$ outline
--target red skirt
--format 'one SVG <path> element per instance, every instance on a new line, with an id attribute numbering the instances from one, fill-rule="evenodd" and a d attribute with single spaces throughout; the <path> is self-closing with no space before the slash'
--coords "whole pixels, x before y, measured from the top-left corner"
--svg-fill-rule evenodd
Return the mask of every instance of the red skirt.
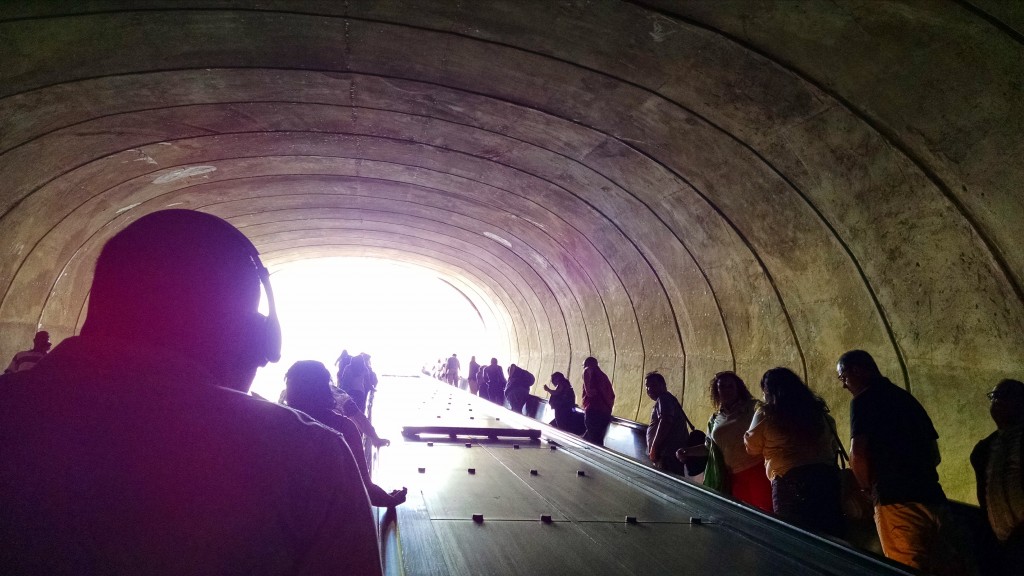
<path id="1" fill-rule="evenodd" d="M 773 513 L 772 491 L 771 483 L 768 479 L 763 465 L 756 465 L 738 473 L 731 473 L 729 479 L 732 497 L 769 513 Z"/>

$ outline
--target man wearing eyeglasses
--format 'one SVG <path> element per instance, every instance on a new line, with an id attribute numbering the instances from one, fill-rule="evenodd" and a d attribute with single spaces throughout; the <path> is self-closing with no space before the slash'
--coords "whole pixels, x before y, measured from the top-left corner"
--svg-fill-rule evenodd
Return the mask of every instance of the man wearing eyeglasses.
<path id="1" fill-rule="evenodd" d="M 837 375 L 842 384 L 853 396 L 850 407 L 851 435 L 851 467 L 861 487 L 870 491 L 874 502 L 874 519 L 883 551 L 886 557 L 930 574 L 963 574 L 944 528 L 948 517 L 946 497 L 941 487 L 936 469 L 940 459 L 937 442 L 938 435 L 926 411 L 911 394 L 882 375 L 870 354 L 862 350 L 853 350 L 842 355 L 837 364 Z"/>
<path id="2" fill-rule="evenodd" d="M 1017 574 L 1024 565 L 1024 474 L 1021 469 L 1024 462 L 1024 382 L 1007 379 L 1000 382 L 987 395 L 990 401 L 990 414 L 997 427 L 996 431 L 978 443 L 969 458 L 976 474 L 978 500 L 998 543 L 995 558 L 995 569 L 998 574 Z"/>

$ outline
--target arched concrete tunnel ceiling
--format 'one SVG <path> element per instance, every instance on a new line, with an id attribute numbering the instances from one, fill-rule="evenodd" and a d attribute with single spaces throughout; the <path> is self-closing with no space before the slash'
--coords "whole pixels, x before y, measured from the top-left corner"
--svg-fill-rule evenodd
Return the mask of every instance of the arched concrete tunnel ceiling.
<path id="1" fill-rule="evenodd" d="M 970 500 L 973 488 L 963 469 L 971 445 L 991 429 L 982 392 L 1001 377 L 1022 375 L 1024 253 L 1019 242 L 1024 121 L 1024 7 L 1000 0 L 824 3 L 548 1 L 430 2 L 124 2 L 8 2 L 0 6 L 0 252 L 0 340 L 11 354 L 41 325 L 59 338 L 73 335 L 83 315 L 93 263 L 102 242 L 137 216 L 168 206 L 196 208 L 225 217 L 247 232 L 276 270 L 302 259 L 355 254 L 403 261 L 434 270 L 488 314 L 508 345 L 509 358 L 542 375 L 561 369 L 578 382 L 583 357 L 596 355 L 616 383 L 616 415 L 644 420 L 650 407 L 640 385 L 645 370 L 662 370 L 695 420 L 709 414 L 705 383 L 718 370 L 735 369 L 755 388 L 764 369 L 785 364 L 804 376 L 845 421 L 846 396 L 834 381 L 834 360 L 847 348 L 869 349 L 892 379 L 911 390 L 930 411 L 942 435 L 943 479 L 951 495 Z"/>

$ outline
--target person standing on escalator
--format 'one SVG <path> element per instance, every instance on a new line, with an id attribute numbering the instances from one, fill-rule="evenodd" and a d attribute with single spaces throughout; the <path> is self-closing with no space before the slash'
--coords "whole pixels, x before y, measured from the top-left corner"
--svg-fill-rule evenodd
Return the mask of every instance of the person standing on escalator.
<path id="1" fill-rule="evenodd" d="M 593 357 L 587 357 L 584 362 L 582 405 L 584 411 L 586 430 L 582 439 L 600 446 L 604 446 L 604 438 L 611 421 L 615 395 L 610 379 L 599 367 L 597 359 Z"/>
<path id="2" fill-rule="evenodd" d="M 659 372 L 649 372 L 645 378 L 645 389 L 648 396 L 655 402 L 646 435 L 647 439 L 648 457 L 656 468 L 679 474 L 685 474 L 685 464 L 676 458 L 676 451 L 686 446 L 689 436 L 688 419 L 678 400 L 668 391 L 665 378 Z"/>
<path id="3" fill-rule="evenodd" d="M 469 366 L 467 377 L 467 382 L 470 394 L 477 395 L 480 389 L 480 380 L 479 382 L 480 367 L 479 363 L 475 360 L 475 356 L 471 356 Z"/>
<path id="4" fill-rule="evenodd" d="M 461 366 L 456 354 L 453 353 L 447 360 L 446 365 L 445 378 L 444 378 L 447 383 L 452 386 L 458 386 Z"/>
<path id="5" fill-rule="evenodd" d="M 484 379 L 485 385 L 481 387 L 481 396 L 499 405 L 504 405 L 504 389 L 507 383 L 503 368 L 498 363 L 497 358 L 491 358 L 489 365 L 483 368 Z M 486 387 L 486 394 L 483 392 Z"/>
<path id="6" fill-rule="evenodd" d="M 504 395 L 511 410 L 521 414 L 529 396 L 530 390 L 535 381 L 535 376 L 525 369 L 514 364 L 510 364 L 508 371 L 509 376 L 504 391 Z"/>
<path id="7" fill-rule="evenodd" d="M 144 574 L 157 576 L 199 573 L 225 575 L 382 574 L 375 521 L 354 455 L 335 431 L 300 419 L 296 412 L 247 394 L 259 367 L 280 359 L 280 332 L 268 273 L 252 243 L 237 229 L 219 217 L 191 210 L 167 210 L 136 216 L 135 211 L 112 219 L 109 226 L 125 226 L 104 245 L 96 264 L 81 334 L 64 340 L 31 370 L 0 376 L 4 397 L 0 410 L 0 575 Z M 269 315 L 259 314 L 261 284 L 267 295 Z"/>

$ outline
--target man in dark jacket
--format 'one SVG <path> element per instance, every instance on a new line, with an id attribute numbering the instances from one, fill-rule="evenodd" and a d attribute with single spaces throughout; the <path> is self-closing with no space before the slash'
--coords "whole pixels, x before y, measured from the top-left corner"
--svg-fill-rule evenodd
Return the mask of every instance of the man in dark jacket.
<path id="1" fill-rule="evenodd" d="M 491 358 L 489 365 L 483 368 L 484 377 L 480 395 L 499 405 L 504 405 L 504 389 L 507 383 L 503 369 L 498 363 L 497 358 Z"/>

